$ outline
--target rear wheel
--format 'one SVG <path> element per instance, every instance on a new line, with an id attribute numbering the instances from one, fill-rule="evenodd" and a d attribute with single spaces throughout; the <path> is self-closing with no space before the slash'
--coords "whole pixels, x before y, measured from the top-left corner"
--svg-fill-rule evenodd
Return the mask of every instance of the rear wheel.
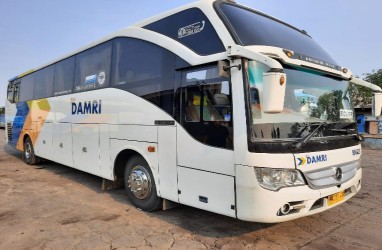
<path id="1" fill-rule="evenodd" d="M 34 154 L 34 150 L 32 142 L 30 138 L 31 137 L 27 137 L 24 143 L 24 145 L 23 150 L 24 148 L 23 154 L 23 158 L 25 163 L 29 165 L 35 165 L 39 163 L 40 159 L 39 157 Z"/>
<path id="2" fill-rule="evenodd" d="M 128 198 L 135 206 L 145 211 L 152 211 L 160 209 L 162 204 L 162 199 L 157 196 L 157 192 L 155 182 L 151 171 L 149 166 L 145 160 L 140 156 L 132 156 L 128 161 L 125 168 L 124 178 L 124 182 Z"/>

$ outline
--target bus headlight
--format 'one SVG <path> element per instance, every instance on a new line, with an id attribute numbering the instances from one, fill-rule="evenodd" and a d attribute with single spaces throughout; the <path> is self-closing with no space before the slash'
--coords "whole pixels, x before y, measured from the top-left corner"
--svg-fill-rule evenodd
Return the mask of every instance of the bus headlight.
<path id="1" fill-rule="evenodd" d="M 273 191 L 277 191 L 285 187 L 298 186 L 305 185 L 305 182 L 303 178 L 301 173 L 297 170 L 291 169 L 283 169 L 261 168 L 255 168 L 256 177 L 259 183 L 263 188 Z"/>

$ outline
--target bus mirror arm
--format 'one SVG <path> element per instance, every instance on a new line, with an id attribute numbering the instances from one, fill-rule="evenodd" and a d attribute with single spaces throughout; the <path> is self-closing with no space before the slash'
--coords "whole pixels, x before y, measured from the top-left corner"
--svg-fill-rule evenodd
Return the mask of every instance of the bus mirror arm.
<path id="1" fill-rule="evenodd" d="M 219 76 L 224 77 L 229 77 L 230 75 L 230 69 L 232 68 L 236 68 L 240 71 L 242 69 L 242 65 L 240 64 L 236 65 L 232 65 L 230 66 L 227 61 L 220 61 L 218 62 Z"/>
<path id="2" fill-rule="evenodd" d="M 227 77 L 227 79 L 230 75 L 230 73 L 228 69 L 226 68 L 230 66 L 229 65 L 227 61 L 218 61 L 218 65 L 219 75 L 221 77 Z"/>
<path id="3" fill-rule="evenodd" d="M 372 115 L 373 117 L 377 117 L 381 115 L 382 107 L 382 91 L 381 87 L 371 83 L 358 78 L 353 77 L 348 81 L 351 83 L 356 85 L 365 87 L 370 89 L 373 91 L 372 106 Z"/>
<path id="4" fill-rule="evenodd" d="M 264 64 L 271 69 L 263 74 L 263 78 L 262 111 L 266 113 L 279 113 L 283 111 L 284 102 L 286 86 L 286 75 L 283 70 L 281 63 L 274 59 L 245 47 L 236 44 L 228 46 L 227 53 L 228 58 L 244 58 L 258 62 Z"/>
<path id="5" fill-rule="evenodd" d="M 266 65 L 270 68 L 274 69 L 283 70 L 281 63 L 276 60 L 265 55 L 254 51 L 248 48 L 238 45 L 235 44 L 233 45 L 228 46 L 227 52 L 227 56 L 230 58 L 248 58 L 246 59 L 257 61 Z"/>
<path id="6" fill-rule="evenodd" d="M 227 72 L 228 71 L 232 68 L 236 68 L 235 67 L 240 71 L 242 67 L 241 68 L 241 64 L 237 65 L 229 66 L 225 66 L 224 65 L 223 70 Z"/>

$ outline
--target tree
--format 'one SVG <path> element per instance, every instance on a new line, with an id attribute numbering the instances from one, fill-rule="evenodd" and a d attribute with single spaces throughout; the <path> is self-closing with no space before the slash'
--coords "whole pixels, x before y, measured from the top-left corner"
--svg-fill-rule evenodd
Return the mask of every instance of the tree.
<path id="1" fill-rule="evenodd" d="M 363 106 L 370 105 L 372 101 L 372 92 L 373 91 L 368 88 L 360 86 L 356 86 L 358 90 L 358 94 L 357 91 L 351 91 L 352 97 L 352 102 L 354 106 L 355 107 L 359 107 Z M 382 69 L 378 69 L 380 70 L 373 70 L 372 73 L 367 73 L 363 74 L 364 78 L 363 77 L 364 80 L 372 83 L 381 87 L 382 89 Z"/>
<path id="2" fill-rule="evenodd" d="M 311 116 L 314 117 L 330 121 L 338 121 L 340 116 L 339 110 L 341 109 L 343 96 L 343 92 L 340 90 L 333 90 L 332 92 L 326 93 L 322 95 L 318 98 L 317 107 L 312 109 L 312 111 Z"/>

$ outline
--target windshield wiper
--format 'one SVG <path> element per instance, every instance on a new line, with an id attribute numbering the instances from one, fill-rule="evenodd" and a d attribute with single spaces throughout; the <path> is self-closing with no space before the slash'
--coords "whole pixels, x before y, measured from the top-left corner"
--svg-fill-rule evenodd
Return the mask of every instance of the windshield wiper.
<path id="1" fill-rule="evenodd" d="M 339 123 L 340 127 L 334 128 L 329 129 L 334 132 L 343 133 L 345 133 L 347 135 L 351 135 L 356 139 L 359 141 L 363 141 L 363 138 L 357 133 L 356 129 L 352 128 L 346 128 L 352 125 L 354 125 L 354 123 L 350 123 L 346 124 L 340 124 Z"/>
<path id="2" fill-rule="evenodd" d="M 357 132 L 356 131 L 355 129 L 351 129 L 337 128 L 332 128 L 334 129 L 329 129 L 334 132 L 339 132 L 349 134 L 353 132 Z"/>
<path id="3" fill-rule="evenodd" d="M 317 132 L 320 128 L 325 127 L 328 125 L 326 122 L 322 122 L 324 123 L 316 124 L 305 125 L 307 128 L 307 126 L 318 125 L 314 130 L 303 138 L 302 139 L 293 141 L 290 145 L 290 149 L 294 150 L 298 150 L 302 148 Z"/>
<path id="4" fill-rule="evenodd" d="M 331 129 L 331 131 L 343 133 L 346 133 L 346 135 L 350 135 L 348 134 L 352 133 L 356 132 L 356 129 L 350 129 L 336 128 L 338 129 L 335 128 Z M 355 133 L 356 134 L 351 134 L 354 138 L 360 141 L 363 141 L 363 139 L 359 134 Z"/>

